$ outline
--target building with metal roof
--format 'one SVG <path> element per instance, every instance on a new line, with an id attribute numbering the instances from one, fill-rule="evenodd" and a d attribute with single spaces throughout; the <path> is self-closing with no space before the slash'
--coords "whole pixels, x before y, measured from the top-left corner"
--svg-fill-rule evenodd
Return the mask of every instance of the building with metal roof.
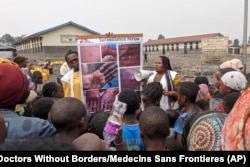
<path id="1" fill-rule="evenodd" d="M 169 38 L 154 40 L 149 40 L 143 44 L 144 52 L 145 53 L 150 56 L 151 55 L 164 55 L 173 53 L 174 54 L 181 54 L 196 53 L 200 53 L 201 51 L 201 43 L 202 39 L 206 38 L 215 37 L 222 37 L 224 36 L 220 33 L 213 33 L 209 34 L 205 34 L 188 36 L 179 37 Z"/>
<path id="2" fill-rule="evenodd" d="M 77 36 L 88 35 L 97 35 L 101 34 L 84 26 L 78 24 L 71 21 L 68 22 L 51 28 L 50 28 L 33 34 L 23 38 L 15 42 L 14 45 L 16 46 L 17 54 L 23 55 L 24 56 L 32 60 L 41 60 L 60 59 L 64 59 L 64 56 L 69 49 L 77 51 Z"/>

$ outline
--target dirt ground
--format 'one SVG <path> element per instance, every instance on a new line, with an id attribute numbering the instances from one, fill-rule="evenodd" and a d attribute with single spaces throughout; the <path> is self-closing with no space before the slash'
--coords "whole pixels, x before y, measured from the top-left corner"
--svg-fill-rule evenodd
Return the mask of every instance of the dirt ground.
<path id="1" fill-rule="evenodd" d="M 194 81 L 195 77 L 198 76 L 206 76 L 211 84 L 214 84 L 215 82 L 214 74 L 218 69 L 220 63 L 216 64 L 202 64 L 201 66 L 201 60 L 200 55 L 194 54 L 189 54 L 185 56 L 183 55 L 166 55 L 170 60 L 171 65 L 173 70 L 177 71 L 181 76 L 181 80 L 184 81 Z M 148 55 L 148 63 L 144 63 L 143 69 L 153 69 L 153 65 L 155 60 L 158 56 L 153 56 L 149 57 Z M 228 60 L 235 58 L 242 60 L 242 55 L 237 55 L 233 54 L 235 55 L 229 55 L 227 59 Z M 247 60 L 247 68 L 246 73 L 250 72 L 250 60 Z M 203 69 L 202 74 L 200 69 Z"/>

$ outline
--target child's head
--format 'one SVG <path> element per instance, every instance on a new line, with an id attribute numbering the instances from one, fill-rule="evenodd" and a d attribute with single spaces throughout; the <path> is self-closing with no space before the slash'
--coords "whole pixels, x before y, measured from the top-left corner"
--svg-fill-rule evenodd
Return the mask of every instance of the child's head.
<path id="1" fill-rule="evenodd" d="M 122 102 L 127 104 L 127 111 L 126 109 L 125 114 L 135 114 L 138 108 L 139 110 L 140 106 L 140 100 L 138 95 L 133 89 L 127 88 L 125 89 L 124 89 L 119 93 L 118 97 L 118 101 Z"/>
<path id="2" fill-rule="evenodd" d="M 45 84 L 44 85 L 42 91 L 43 96 L 48 97 L 53 97 L 60 98 L 64 97 L 64 93 L 63 89 L 61 85 L 55 82 L 49 82 Z"/>
<path id="3" fill-rule="evenodd" d="M 108 151 L 109 149 L 108 145 L 106 145 L 104 141 L 99 138 L 96 134 L 90 133 L 85 133 L 73 140 L 73 144 L 78 150 L 83 151 Z"/>
<path id="4" fill-rule="evenodd" d="M 47 120 L 48 118 L 48 114 L 52 106 L 56 100 L 54 98 L 50 97 L 42 97 L 34 101 L 32 105 L 32 109 L 31 112 L 33 117 L 35 117 Z"/>
<path id="5" fill-rule="evenodd" d="M 88 131 L 91 133 L 93 133 L 99 136 L 100 139 L 104 139 L 103 135 L 103 131 L 108 118 L 111 115 L 109 114 L 111 113 L 102 111 L 98 111 L 96 112 L 90 117 L 89 122 L 89 127 Z"/>
<path id="6" fill-rule="evenodd" d="M 176 85 L 177 99 L 179 106 L 186 106 L 184 105 L 188 102 L 193 103 L 195 103 L 196 97 L 198 93 L 199 89 L 200 90 L 199 86 L 195 83 L 190 81 L 185 81 L 187 82 L 181 82 Z"/>
<path id="7" fill-rule="evenodd" d="M 179 113 L 175 110 L 168 109 L 167 111 L 166 109 L 166 112 L 168 116 L 169 121 L 169 125 L 172 129 L 173 128 L 176 121 L 179 115 Z"/>
<path id="8" fill-rule="evenodd" d="M 141 136 L 142 140 L 146 147 L 147 147 L 148 143 L 155 141 L 163 140 L 165 143 L 166 138 L 169 134 L 170 132 L 168 116 L 164 110 L 159 107 L 155 106 L 149 106 L 151 107 L 147 107 L 141 114 L 139 120 L 139 124 Z"/>
<path id="9" fill-rule="evenodd" d="M 41 72 L 39 71 L 34 71 L 32 75 L 32 81 L 37 84 L 39 84 L 43 83 L 43 77 Z"/>
<path id="10" fill-rule="evenodd" d="M 79 135 L 87 131 L 88 122 L 88 118 L 86 106 L 84 105 L 82 101 L 78 100 L 77 98 L 69 97 L 64 97 L 66 98 L 61 98 L 56 101 L 52 106 L 48 116 L 48 120 L 54 125 L 57 130 L 58 134 L 59 133 L 71 134 L 68 132 L 73 132 L 78 135 Z"/>
<path id="11" fill-rule="evenodd" d="M 234 92 L 230 93 L 224 96 L 223 98 L 224 112 L 228 114 L 229 114 L 233 107 L 236 102 L 241 95 L 241 93 L 239 92 Z"/>
<path id="12" fill-rule="evenodd" d="M 194 81 L 197 85 L 204 84 L 209 85 L 209 82 L 207 77 L 203 76 L 197 76 L 194 80 Z"/>
<path id="13" fill-rule="evenodd" d="M 149 106 L 160 106 L 160 100 L 162 96 L 163 92 L 163 89 L 161 83 L 157 82 L 151 82 L 153 83 L 149 83 L 143 87 L 143 89 L 141 93 L 141 97 L 144 108 L 144 109 Z"/>

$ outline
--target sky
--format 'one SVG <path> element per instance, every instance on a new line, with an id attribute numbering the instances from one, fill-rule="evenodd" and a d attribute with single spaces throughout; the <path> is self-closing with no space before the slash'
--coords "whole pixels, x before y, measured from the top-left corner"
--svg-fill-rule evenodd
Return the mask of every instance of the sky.
<path id="1" fill-rule="evenodd" d="M 245 0 L 122 0 L 47 0 L 38 1 L 32 0 L 0 0 L 0 13 L 1 17 L 0 32 L 0 37 L 7 33 L 14 37 L 25 35 L 29 35 L 71 21 L 103 34 L 110 32 L 114 34 L 127 34 L 142 33 L 144 42 L 150 39 L 157 39 L 160 34 L 167 38 L 169 38 L 213 33 L 220 33 L 225 36 L 228 36 L 230 40 L 238 39 L 241 45 L 243 40 L 244 14 L 244 8 Z M 247 26 L 247 42 L 250 32 L 250 26 Z M 248 11 L 248 21 L 250 19 Z"/>

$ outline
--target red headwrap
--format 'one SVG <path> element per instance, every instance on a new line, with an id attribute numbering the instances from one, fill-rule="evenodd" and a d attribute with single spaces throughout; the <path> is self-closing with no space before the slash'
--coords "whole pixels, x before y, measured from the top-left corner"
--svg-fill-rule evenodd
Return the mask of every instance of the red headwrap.
<path id="1" fill-rule="evenodd" d="M 5 107 L 16 104 L 20 101 L 24 94 L 24 93 L 28 88 L 28 82 L 27 78 L 24 73 L 19 67 L 8 64 L 0 64 L 0 108 Z"/>

